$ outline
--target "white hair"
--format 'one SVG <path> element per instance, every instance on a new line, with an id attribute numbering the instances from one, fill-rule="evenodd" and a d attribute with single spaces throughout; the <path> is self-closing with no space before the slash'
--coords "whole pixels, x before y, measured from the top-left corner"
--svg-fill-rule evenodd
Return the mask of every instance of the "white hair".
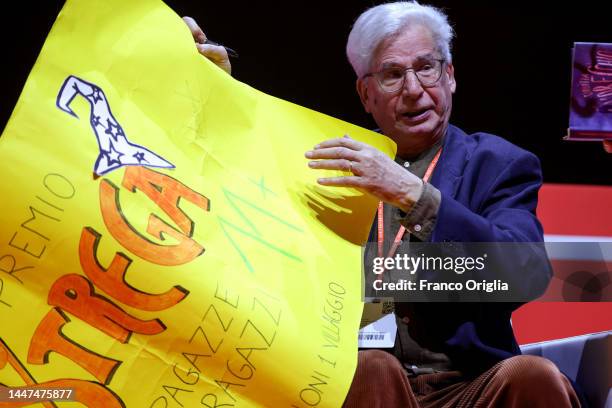
<path id="1" fill-rule="evenodd" d="M 452 62 L 451 49 L 451 43 L 453 36 L 453 30 L 448 22 L 447 16 L 440 10 L 432 6 L 421 5 L 416 2 L 402 1 L 378 5 L 367 10 L 358 17 L 349 35 L 346 48 L 347 57 L 358 77 L 365 75 L 369 71 L 374 53 L 383 41 L 394 36 L 399 35 L 401 31 L 412 25 L 422 25 L 429 29 L 438 51 L 447 62 Z"/>

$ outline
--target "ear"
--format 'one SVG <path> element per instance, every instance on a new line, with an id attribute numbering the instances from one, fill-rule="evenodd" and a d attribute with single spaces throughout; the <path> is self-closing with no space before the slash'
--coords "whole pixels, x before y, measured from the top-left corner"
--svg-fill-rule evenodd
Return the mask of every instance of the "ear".
<path id="1" fill-rule="evenodd" d="M 448 78 L 451 93 L 454 93 L 456 89 L 456 82 L 454 74 L 454 67 L 452 63 L 448 63 L 447 65 L 446 63 L 446 71 Z"/>
<path id="2" fill-rule="evenodd" d="M 358 93 L 362 104 L 364 108 L 367 113 L 371 113 L 371 111 L 369 107 L 370 99 L 368 92 L 367 81 L 366 79 L 358 78 L 356 82 L 356 87 L 357 93 Z"/>

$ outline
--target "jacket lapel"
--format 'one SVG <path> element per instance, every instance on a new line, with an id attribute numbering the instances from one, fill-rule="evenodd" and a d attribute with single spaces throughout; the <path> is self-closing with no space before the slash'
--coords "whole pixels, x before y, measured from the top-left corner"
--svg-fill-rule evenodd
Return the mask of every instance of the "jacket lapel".
<path id="1" fill-rule="evenodd" d="M 443 142 L 442 151 L 439 162 L 432 176 L 431 184 L 438 188 L 442 194 L 455 198 L 462 179 L 464 169 L 469 159 L 469 150 L 466 144 L 467 140 L 467 135 L 462 131 L 454 126 L 449 124 L 446 136 Z"/>

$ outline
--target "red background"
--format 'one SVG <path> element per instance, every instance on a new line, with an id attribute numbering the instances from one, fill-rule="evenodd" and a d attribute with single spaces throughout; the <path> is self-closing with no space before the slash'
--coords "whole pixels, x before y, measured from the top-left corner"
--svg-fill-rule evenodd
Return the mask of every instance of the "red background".
<path id="1" fill-rule="evenodd" d="M 545 235 L 600 236 L 612 238 L 612 187 L 559 184 L 545 184 L 541 190 L 538 211 L 538 215 L 544 227 Z M 514 313 L 512 319 L 518 342 L 522 344 L 567 337 L 607 330 L 612 330 L 612 302 L 594 302 L 590 303 L 568 302 L 539 302 L 535 301 L 523 306 Z"/>

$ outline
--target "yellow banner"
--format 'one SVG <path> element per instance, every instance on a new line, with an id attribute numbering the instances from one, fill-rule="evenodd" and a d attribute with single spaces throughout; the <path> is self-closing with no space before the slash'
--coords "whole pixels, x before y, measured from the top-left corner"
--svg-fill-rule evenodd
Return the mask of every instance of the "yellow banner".
<path id="1" fill-rule="evenodd" d="M 186 25 L 165 4 L 155 0 L 73 0 L 66 3 L 51 31 L 0 140 L 0 223 L 0 384 L 13 387 L 74 389 L 74 402 L 45 402 L 42 406 L 137 407 L 336 407 L 342 405 L 356 365 L 357 332 L 361 313 L 361 243 L 365 240 L 375 211 L 375 200 L 354 190 L 318 186 L 315 179 L 328 172 L 310 170 L 303 154 L 320 141 L 348 134 L 393 155 L 393 143 L 379 135 L 264 94 L 238 82 L 198 54 Z M 0 407 L 30 405 L 21 394 Z"/>

